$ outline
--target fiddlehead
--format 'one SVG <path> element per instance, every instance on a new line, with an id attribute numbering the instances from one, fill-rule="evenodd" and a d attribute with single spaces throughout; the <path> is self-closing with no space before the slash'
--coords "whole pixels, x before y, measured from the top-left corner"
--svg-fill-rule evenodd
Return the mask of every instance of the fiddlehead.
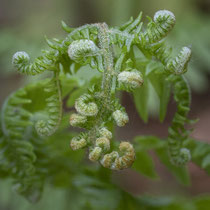
<path id="1" fill-rule="evenodd" d="M 91 96 L 92 95 L 85 94 L 83 95 L 76 100 L 75 104 L 75 108 L 79 114 L 86 116 L 96 116 L 98 113 L 98 107 L 96 103 L 95 102 L 91 102 L 91 100 L 93 100 Z"/>
<path id="2" fill-rule="evenodd" d="M 85 133 L 81 133 L 79 136 L 73 137 L 70 143 L 70 145 L 73 150 L 77 150 L 83 148 L 87 146 L 87 135 Z"/>
<path id="3" fill-rule="evenodd" d="M 166 37 L 168 33 L 172 30 L 175 24 L 176 19 L 173 13 L 167 10 L 161 10 L 157 12 L 156 12 L 154 16 L 154 21 L 150 20 L 149 24 L 147 25 L 147 29 L 144 33 L 140 35 L 139 40 L 140 38 L 140 43 L 144 45 L 146 44 L 150 44 L 155 43 L 161 40 L 165 37 Z"/>
<path id="4" fill-rule="evenodd" d="M 119 150 L 121 154 L 120 156 L 119 153 L 115 151 L 112 152 L 108 154 L 104 155 L 103 160 L 102 158 L 101 163 L 104 167 L 109 168 L 116 170 L 121 170 L 130 167 L 133 163 L 135 159 L 135 151 L 132 145 L 128 142 L 121 142 L 119 146 Z"/>
<path id="5" fill-rule="evenodd" d="M 48 119 L 40 120 L 36 123 L 36 129 L 39 135 L 44 136 L 49 136 L 53 134 L 57 129 L 58 128 L 61 121 L 62 115 L 62 100 L 60 82 L 58 76 L 59 75 L 57 71 L 56 73 L 55 71 L 54 76 L 51 80 L 47 85 L 47 87 L 45 87 L 44 91 L 49 94 L 48 98 L 46 100 L 47 105 L 46 106 L 48 114 Z"/>
<path id="6" fill-rule="evenodd" d="M 44 72 L 45 70 L 54 68 L 53 67 L 53 60 L 48 59 L 50 56 L 50 58 L 52 57 L 53 59 L 53 54 L 48 52 L 45 56 L 41 56 L 37 58 L 36 59 L 33 63 L 30 63 L 30 59 L 29 55 L 25 52 L 23 51 L 19 51 L 21 52 L 17 52 L 14 54 L 12 62 L 15 68 L 17 68 L 18 72 L 28 75 L 36 75 Z"/>
<path id="7" fill-rule="evenodd" d="M 76 62 L 81 63 L 86 63 L 87 58 L 91 56 L 96 56 L 98 53 L 99 49 L 95 44 L 93 41 L 89 40 L 78 40 L 74 41 L 69 45 L 68 52 L 69 57 Z"/>
<path id="8" fill-rule="evenodd" d="M 123 90 L 128 90 L 129 92 L 139 87 L 143 84 L 143 80 L 142 75 L 139 71 L 135 70 L 127 71 L 125 70 L 118 74 L 117 81 L 118 79 L 119 88 Z"/>

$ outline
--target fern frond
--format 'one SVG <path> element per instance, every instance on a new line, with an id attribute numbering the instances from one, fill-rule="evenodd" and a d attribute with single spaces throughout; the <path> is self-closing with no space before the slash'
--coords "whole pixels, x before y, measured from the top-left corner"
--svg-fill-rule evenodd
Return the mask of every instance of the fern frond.
<path id="1" fill-rule="evenodd" d="M 24 104 L 30 104 L 32 101 L 26 98 L 26 93 L 25 89 L 21 89 L 10 95 L 6 101 L 3 106 L 1 123 L 2 125 L 2 130 L 5 137 L 5 142 L 7 145 L 4 152 L 4 160 L 8 165 L 7 169 L 9 174 L 13 177 L 14 181 L 14 187 L 17 192 L 24 195 L 27 194 L 29 196 L 29 189 L 32 182 L 33 184 L 33 177 L 35 173 L 35 168 L 34 164 L 36 160 L 36 156 L 33 149 L 33 146 L 29 140 L 24 138 L 25 134 L 26 128 L 32 125 L 30 121 L 31 113 L 24 109 Z"/>
<path id="2" fill-rule="evenodd" d="M 39 120 L 36 124 L 36 129 L 39 135 L 42 136 L 49 136 L 53 134 L 58 128 L 60 124 L 62 117 L 62 99 L 60 83 L 59 78 L 58 79 L 59 73 L 55 71 L 54 76 L 51 80 L 47 85 L 47 87 L 43 90 L 49 94 L 48 98 L 46 100 L 47 105 L 46 106 L 48 114 L 48 118 L 47 120 L 43 119 L 44 120 Z"/>
<path id="3" fill-rule="evenodd" d="M 177 165 L 183 165 L 187 163 L 191 158 L 190 151 L 186 148 L 183 147 L 183 142 L 187 140 L 188 139 L 189 131 L 186 130 L 185 125 L 189 121 L 187 117 L 188 113 L 190 109 L 190 93 L 188 85 L 184 77 L 182 76 L 174 76 L 170 75 L 169 80 L 173 83 L 174 87 L 174 98 L 177 103 L 177 110 L 172 121 L 172 123 L 168 130 L 169 134 L 168 138 L 168 142 L 169 154 L 171 158 L 171 162 Z"/>

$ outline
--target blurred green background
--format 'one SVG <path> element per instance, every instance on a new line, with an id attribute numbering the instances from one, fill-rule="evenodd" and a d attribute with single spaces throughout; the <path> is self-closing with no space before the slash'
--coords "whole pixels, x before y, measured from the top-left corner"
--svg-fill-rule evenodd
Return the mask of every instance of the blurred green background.
<path id="1" fill-rule="evenodd" d="M 0 106 L 9 93 L 31 80 L 31 78 L 26 78 L 18 75 L 12 66 L 11 61 L 12 55 L 17 51 L 27 51 L 33 59 L 40 54 L 42 49 L 46 47 L 44 39 L 44 35 L 50 38 L 57 37 L 57 38 L 66 36 L 61 27 L 61 20 L 64 20 L 69 26 L 76 27 L 87 23 L 102 22 L 106 22 L 112 26 L 121 24 L 128 20 L 131 16 L 136 17 L 140 11 L 143 11 L 145 22 L 147 15 L 152 17 L 157 10 L 164 9 L 172 11 L 176 15 L 177 23 L 173 31 L 168 37 L 168 41 L 178 52 L 182 46 L 191 46 L 193 54 L 187 75 L 192 91 L 193 98 L 192 105 L 192 116 L 200 119 L 196 126 L 193 136 L 202 140 L 210 142 L 209 128 L 210 122 L 210 89 L 209 85 L 210 77 L 210 0 L 149 0 L 145 1 L 141 0 L 40 0 L 10 0 L 6 1 L 0 0 Z M 134 116 L 132 120 L 132 125 L 125 131 L 119 134 L 125 138 L 131 138 L 136 135 L 141 133 L 148 134 L 158 134 L 163 136 L 167 131 L 168 121 L 161 125 L 155 119 L 151 119 L 150 124 L 144 125 L 138 117 L 131 100 L 126 93 L 122 98 L 129 115 Z M 147 190 L 160 193 L 160 187 L 165 188 L 165 192 L 175 191 L 182 192 L 182 187 L 171 184 L 171 177 L 164 171 L 162 171 L 165 182 L 154 183 L 143 178 L 134 176 L 135 183 L 132 184 L 126 183 L 125 187 L 132 192 L 143 192 Z M 32 208 L 20 198 L 11 193 L 8 183 L 0 183 L 0 210 L 11 209 L 32 209 Z M 192 175 L 192 186 L 185 190 L 191 195 L 197 195 L 205 193 L 210 193 L 210 179 L 204 172 L 192 165 L 190 167 Z M 64 192 L 55 192 L 48 189 L 51 195 L 57 197 L 57 202 L 62 202 Z M 59 205 L 56 206 L 49 202 L 49 198 L 45 196 L 45 205 L 50 209 L 59 209 Z M 130 174 L 126 172 L 122 176 L 122 182 L 126 181 L 125 177 Z M 169 109 L 173 110 L 173 103 Z M 46 209 L 43 205 L 40 209 Z M 39 208 L 36 205 L 33 209 Z"/>

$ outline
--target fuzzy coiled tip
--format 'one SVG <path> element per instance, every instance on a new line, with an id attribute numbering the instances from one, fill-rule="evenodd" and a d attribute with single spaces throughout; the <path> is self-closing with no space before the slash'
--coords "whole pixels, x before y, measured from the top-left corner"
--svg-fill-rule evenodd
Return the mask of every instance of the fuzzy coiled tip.
<path id="1" fill-rule="evenodd" d="M 24 63 L 27 64 L 29 62 L 30 58 L 30 56 L 25 52 L 23 51 L 20 51 L 16 52 L 13 56 L 12 60 L 12 64 L 16 67 L 19 67 L 17 66 Z"/>
<path id="2" fill-rule="evenodd" d="M 108 151 L 110 148 L 110 142 L 108 138 L 104 137 L 100 137 L 96 139 L 95 145 L 98 147 L 102 148 L 103 151 Z"/>
<path id="3" fill-rule="evenodd" d="M 89 160 L 93 161 L 94 162 L 99 160 L 102 154 L 102 148 L 100 147 L 96 147 L 98 146 L 94 147 L 94 148 L 89 154 Z"/>
<path id="4" fill-rule="evenodd" d="M 117 159 L 115 158 L 119 158 L 119 156 L 118 152 L 114 151 L 110 153 L 105 155 L 104 156 L 101 160 L 100 163 L 106 168 L 112 168 L 113 162 Z"/>
<path id="5" fill-rule="evenodd" d="M 87 117 L 79 114 L 74 113 L 70 115 L 70 117 L 69 122 L 71 126 L 75 127 L 85 124 L 87 120 Z"/>
<path id="6" fill-rule="evenodd" d="M 80 39 L 82 40 L 76 40 L 72 42 L 69 46 L 68 50 L 68 54 L 70 58 L 71 59 L 78 63 L 85 62 L 87 57 L 93 56 L 96 55 L 99 49 L 98 48 L 93 41 L 85 39 Z"/>
<path id="7" fill-rule="evenodd" d="M 102 127 L 101 129 L 100 127 L 99 134 L 100 136 L 105 137 L 109 139 L 112 139 L 112 134 L 106 127 Z"/>
<path id="8" fill-rule="evenodd" d="M 112 152 L 108 154 L 104 155 L 104 156 L 100 162 L 104 167 L 109 168 L 115 170 L 120 170 L 125 169 L 131 167 L 135 159 L 135 151 L 133 147 L 133 145 L 128 142 L 121 142 L 119 146 L 119 153 L 115 151 Z M 119 154 L 120 152 L 120 156 Z"/>
<path id="9" fill-rule="evenodd" d="M 189 149 L 185 148 L 181 148 L 180 150 L 180 154 L 181 158 L 185 164 L 186 163 L 189 162 L 191 159 L 191 154 Z"/>
<path id="10" fill-rule="evenodd" d="M 127 122 L 128 124 L 129 118 L 128 116 L 127 113 L 121 111 L 121 110 L 118 110 L 114 111 L 112 115 L 116 123 L 119 127 L 123 127 Z"/>
<path id="11" fill-rule="evenodd" d="M 75 137 L 73 138 L 72 139 L 70 143 L 70 148 L 71 146 L 72 150 L 76 150 L 84 148 L 87 144 L 87 143 L 86 139 L 82 137 L 83 138 Z"/>
<path id="12" fill-rule="evenodd" d="M 97 104 L 93 102 L 89 102 L 90 98 L 90 96 L 85 94 L 85 95 L 82 96 L 77 99 L 75 103 L 75 108 L 79 114 L 86 116 L 96 116 L 98 113 L 98 108 Z"/>
<path id="13" fill-rule="evenodd" d="M 37 132 L 40 136 L 48 136 L 49 132 L 49 130 L 47 126 L 47 122 L 44 120 L 40 120 L 35 124 L 35 128 Z"/>
<path id="14" fill-rule="evenodd" d="M 160 21 L 164 18 L 167 17 L 165 18 L 170 18 L 173 23 L 174 21 L 174 25 L 176 20 L 176 19 L 174 14 L 170 11 L 166 10 L 160 10 L 156 12 L 154 16 L 154 21 L 156 22 Z"/>
<path id="15" fill-rule="evenodd" d="M 188 63 L 191 57 L 192 53 L 191 48 L 189 47 L 183 47 L 180 53 L 180 55 L 184 56 L 183 57 L 184 62 L 185 60 L 184 68 L 186 68 L 186 66 Z"/>
<path id="16" fill-rule="evenodd" d="M 192 53 L 190 48 L 188 47 L 183 47 L 176 58 L 174 59 L 169 61 L 167 65 L 167 69 L 168 69 L 172 72 L 178 75 L 181 74 L 185 73 L 187 70 L 187 66 L 190 60 L 191 56 Z"/>
<path id="17" fill-rule="evenodd" d="M 121 86 L 121 84 L 127 86 L 132 89 L 135 89 L 141 86 L 143 83 L 144 82 L 142 76 L 140 72 L 136 71 L 125 71 L 121 72 L 118 76 L 118 81 Z"/>
<path id="18" fill-rule="evenodd" d="M 128 142 L 121 142 L 119 147 L 120 153 L 124 154 L 119 158 L 118 157 L 115 161 L 115 168 L 116 170 L 120 170 L 125 169 L 131 167 L 135 159 L 135 151 L 133 147 L 133 145 Z"/>
<path id="19" fill-rule="evenodd" d="M 183 166 L 188 163 L 191 159 L 191 154 L 189 149 L 185 148 L 181 148 L 178 154 L 178 156 L 173 157 L 172 155 L 171 159 L 171 163 L 177 166 Z"/>

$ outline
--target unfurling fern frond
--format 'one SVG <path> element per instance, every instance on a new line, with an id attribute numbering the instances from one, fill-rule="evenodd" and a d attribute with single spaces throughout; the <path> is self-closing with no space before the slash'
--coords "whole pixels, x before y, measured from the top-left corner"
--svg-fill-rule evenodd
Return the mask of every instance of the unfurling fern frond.
<path id="1" fill-rule="evenodd" d="M 142 74 L 138 71 L 137 70 L 127 71 L 126 70 L 118 74 L 117 80 L 118 78 L 119 89 L 130 91 L 132 91 L 137 88 L 141 86 L 143 83 L 143 81 Z"/>
<path id="2" fill-rule="evenodd" d="M 80 63 L 84 63 L 84 65 L 87 61 L 87 57 L 88 58 L 91 56 L 97 56 L 95 55 L 99 54 L 99 49 L 95 44 L 93 41 L 89 40 L 78 40 L 74 41 L 69 45 L 68 52 L 69 57 L 76 62 Z"/>
<path id="3" fill-rule="evenodd" d="M 191 56 L 191 49 L 187 47 L 183 47 L 176 57 L 174 58 L 171 57 L 171 49 L 169 49 L 162 43 L 158 43 L 154 45 L 149 49 L 149 52 L 159 60 L 165 67 L 165 71 L 177 75 L 186 73 L 187 69 L 187 66 L 190 60 Z"/>
<path id="4" fill-rule="evenodd" d="M 52 70 L 54 69 L 53 64 L 53 60 L 48 59 L 48 57 L 53 57 L 51 58 L 55 57 L 49 53 L 51 52 L 47 53 L 50 55 L 41 56 L 35 59 L 36 60 L 32 63 L 30 63 L 30 59 L 29 55 L 25 52 L 23 51 L 19 51 L 21 52 L 17 52 L 14 54 L 12 62 L 14 66 L 20 73 L 28 75 L 36 75 L 44 72 L 44 71 L 49 69 Z"/>
<path id="5" fill-rule="evenodd" d="M 190 60 L 191 56 L 191 49 L 187 47 L 183 47 L 182 49 L 176 58 L 169 60 L 167 64 L 167 70 L 176 74 L 182 74 L 186 72 L 187 70 L 187 65 Z"/>
<path id="6" fill-rule="evenodd" d="M 81 134 L 77 136 L 72 138 L 71 143 L 70 141 L 70 146 L 72 149 L 73 150 L 77 150 L 83 148 L 87 146 L 87 134 L 85 133 L 79 133 Z"/>
<path id="7" fill-rule="evenodd" d="M 45 88 L 44 91 L 49 94 L 48 98 L 46 100 L 47 105 L 46 106 L 48 114 L 47 119 L 40 120 L 36 123 L 36 127 L 35 125 L 37 131 L 40 136 L 49 136 L 53 134 L 58 128 L 60 124 L 62 117 L 62 99 L 60 83 L 58 76 L 59 74 L 60 73 L 56 72 L 55 71 L 54 76 Z"/>
<path id="8" fill-rule="evenodd" d="M 189 131 L 185 129 L 185 124 L 186 124 L 190 121 L 187 117 L 188 113 L 190 109 L 190 93 L 188 85 L 186 81 L 183 76 L 172 76 L 172 75 L 167 79 L 173 83 L 174 87 L 174 98 L 177 103 L 177 110 L 172 121 L 172 123 L 168 131 L 169 132 L 168 141 L 169 154 L 171 158 L 171 162 L 175 164 L 176 165 L 183 165 L 187 163 L 191 158 L 190 151 L 186 148 L 184 148 L 183 143 L 188 139 Z"/>
<path id="9" fill-rule="evenodd" d="M 115 110 L 117 111 L 114 111 L 112 115 L 116 123 L 119 127 L 123 127 L 129 120 L 127 113 L 120 110 Z"/>
<path id="10" fill-rule="evenodd" d="M 161 10 L 157 12 L 156 12 L 154 16 L 154 21 L 151 20 L 149 23 L 147 27 L 147 29 L 144 34 L 141 34 L 139 38 L 141 43 L 144 44 L 150 44 L 155 43 L 161 40 L 165 37 L 166 37 L 168 33 L 172 30 L 174 26 L 176 21 L 175 17 L 173 13 L 167 10 Z"/>
<path id="11" fill-rule="evenodd" d="M 75 104 L 75 108 L 79 114 L 86 116 L 96 116 L 98 113 L 98 107 L 96 103 L 95 102 L 91 102 L 92 98 L 91 95 L 87 94 L 85 94 L 81 96 L 76 100 Z"/>

